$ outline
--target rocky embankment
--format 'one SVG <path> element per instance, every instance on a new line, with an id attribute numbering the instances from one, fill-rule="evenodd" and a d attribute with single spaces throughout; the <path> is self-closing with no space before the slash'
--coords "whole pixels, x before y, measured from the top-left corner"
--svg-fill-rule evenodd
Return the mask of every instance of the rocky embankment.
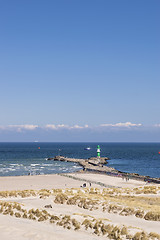
<path id="1" fill-rule="evenodd" d="M 148 176 L 142 176 L 136 173 L 125 173 L 114 169 L 105 165 L 109 159 L 110 158 L 104 157 L 100 157 L 102 158 L 98 159 L 94 157 L 87 159 L 68 158 L 63 156 L 56 156 L 53 158 L 48 158 L 47 160 L 61 161 L 72 162 L 78 163 L 79 165 L 83 167 L 83 171 L 92 172 L 98 173 L 105 174 L 122 177 L 126 178 L 126 180 L 130 178 L 144 181 L 149 182 L 156 183 L 160 184 L 160 178 L 152 178 Z"/>
<path id="2" fill-rule="evenodd" d="M 105 164 L 108 162 L 105 162 L 109 159 L 104 157 L 103 157 L 99 159 L 95 158 L 83 159 L 68 158 L 61 156 L 55 156 L 54 160 L 57 161 L 62 161 L 73 162 L 77 163 L 82 166 L 84 171 L 98 171 L 107 172 L 105 171 L 114 172 L 119 172 L 113 168 L 108 167 L 103 164 Z"/>

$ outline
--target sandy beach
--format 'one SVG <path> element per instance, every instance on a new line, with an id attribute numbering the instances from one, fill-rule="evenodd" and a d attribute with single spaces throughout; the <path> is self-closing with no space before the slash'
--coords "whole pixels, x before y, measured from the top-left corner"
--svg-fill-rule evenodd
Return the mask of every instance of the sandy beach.
<path id="1" fill-rule="evenodd" d="M 113 177 L 99 174 L 81 173 L 71 173 L 63 175 L 44 175 L 28 176 L 6 177 L 0 177 L 0 232 L 0 239 L 4 240 L 15 239 L 21 240 L 26 239 L 36 240 L 47 239 L 65 239 L 69 240 L 80 239 L 133 239 L 141 239 L 140 237 L 145 234 L 146 239 L 160 239 L 160 205 L 159 207 L 160 197 L 160 185 L 146 183 L 142 181 L 132 180 L 127 181 L 119 177 Z M 153 213 L 151 217 L 150 211 Z"/>
<path id="2" fill-rule="evenodd" d="M 122 180 L 122 178 L 109 176 L 101 174 L 83 173 L 67 173 L 69 174 L 57 175 L 59 174 L 47 175 L 42 175 L 24 176 L 2 177 L 0 177 L 0 191 L 15 190 L 36 189 L 34 190 L 40 189 L 47 188 L 45 189 L 60 188 L 79 188 L 84 182 L 85 181 L 80 179 L 84 179 L 88 182 L 100 182 L 105 184 L 111 187 L 131 187 L 142 186 L 146 183 L 142 181 L 138 181 L 130 179 L 129 181 Z M 92 184 L 92 187 L 101 187 L 100 185 L 95 183 L 96 184 Z M 71 176 L 74 178 L 70 178 L 66 176 Z"/>

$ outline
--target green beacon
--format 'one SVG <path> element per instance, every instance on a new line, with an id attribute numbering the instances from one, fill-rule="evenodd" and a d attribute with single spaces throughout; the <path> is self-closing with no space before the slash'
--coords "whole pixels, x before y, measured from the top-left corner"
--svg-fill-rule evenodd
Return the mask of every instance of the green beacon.
<path id="1" fill-rule="evenodd" d="M 98 144 L 97 149 L 97 158 L 100 158 L 100 150 L 101 152 L 100 147 Z"/>

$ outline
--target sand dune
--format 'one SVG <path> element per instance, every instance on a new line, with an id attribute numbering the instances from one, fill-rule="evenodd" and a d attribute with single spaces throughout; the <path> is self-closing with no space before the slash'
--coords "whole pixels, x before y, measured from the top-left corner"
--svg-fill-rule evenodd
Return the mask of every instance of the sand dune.
<path id="1" fill-rule="evenodd" d="M 139 217 L 136 217 L 135 212 L 127 215 L 121 214 L 124 210 L 128 208 L 136 210 L 139 207 L 144 208 L 144 215 L 148 212 L 155 209 L 159 211 L 158 201 L 160 200 L 160 187 L 157 185 L 146 184 L 145 182 L 132 180 L 126 181 L 121 178 L 97 174 L 81 173 L 72 173 L 65 176 L 59 175 L 30 176 L 10 177 L 0 177 L 0 202 L 1 206 L 0 221 L 0 239 L 5 240 L 15 239 L 22 240 L 29 239 L 27 240 L 57 239 L 59 240 L 64 239 L 68 240 L 81 239 L 85 240 L 90 239 L 94 240 L 101 239 L 110 239 L 105 235 L 98 231 L 105 226 L 117 226 L 121 231 L 125 225 L 129 235 L 130 233 L 133 236 L 138 232 L 146 231 L 146 236 L 152 232 L 160 234 L 159 221 L 149 221 Z M 76 203 L 67 203 L 66 198 L 63 203 L 56 202 L 57 194 L 65 196 L 71 201 L 73 197 L 78 199 Z M 39 217 L 35 217 L 34 212 L 37 208 L 41 213 L 44 211 L 45 220 L 39 221 Z M 99 222 L 99 230 L 95 228 L 89 228 L 85 229 L 84 220 L 89 221 L 94 227 Z M 26 191 L 29 196 L 21 194 L 27 189 L 33 189 L 32 194 Z M 58 216 L 59 220 L 53 222 L 51 216 Z M 115 213 L 111 206 L 118 207 Z M 64 222 L 63 218 L 68 218 L 67 223 Z M 76 224 L 79 224 L 80 228 L 76 230 Z M 142 194 L 136 193 L 141 188 Z M 103 184 L 108 185 L 109 188 L 103 187 Z M 23 218 L 24 214 L 27 214 L 27 219 Z M 122 235 L 122 239 L 126 239 L 126 235 Z M 85 182 L 86 188 L 81 187 Z M 53 207 L 51 208 L 45 208 L 46 205 Z M 39 189 L 48 189 L 41 191 Z M 16 201 L 17 206 L 14 207 Z M 19 189 L 19 192 L 14 191 Z M 146 195 L 146 190 L 148 191 Z"/>

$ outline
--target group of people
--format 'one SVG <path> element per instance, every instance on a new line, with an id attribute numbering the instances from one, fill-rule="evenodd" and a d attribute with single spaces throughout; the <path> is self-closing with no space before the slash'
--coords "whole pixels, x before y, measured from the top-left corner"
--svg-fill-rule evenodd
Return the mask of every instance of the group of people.
<path id="1" fill-rule="evenodd" d="M 87 187 L 87 183 L 85 183 L 81 186 L 79 187 Z M 91 187 L 91 182 L 89 182 L 89 186 Z"/>
<path id="2" fill-rule="evenodd" d="M 126 180 L 126 182 L 129 181 L 129 177 L 127 176 L 122 175 L 122 180 Z"/>

